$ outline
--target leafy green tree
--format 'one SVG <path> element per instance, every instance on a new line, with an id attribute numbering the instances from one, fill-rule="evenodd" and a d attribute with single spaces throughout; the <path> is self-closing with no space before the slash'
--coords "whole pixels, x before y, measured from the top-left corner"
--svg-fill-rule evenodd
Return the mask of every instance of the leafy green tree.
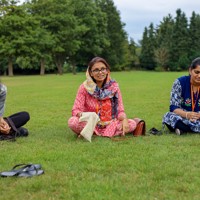
<path id="1" fill-rule="evenodd" d="M 144 30 L 142 39 L 140 43 L 141 43 L 141 50 L 140 59 L 140 63 L 142 68 L 145 68 L 146 65 L 148 65 L 148 56 L 149 58 L 148 49 L 146 47 L 148 44 L 148 30 L 146 26 L 144 29 Z"/>
<path id="2" fill-rule="evenodd" d="M 168 50 L 165 48 L 157 48 L 154 53 L 155 53 L 154 56 L 156 63 L 157 61 L 158 67 L 162 68 L 160 69 L 166 71 L 168 70 L 169 54 Z"/>
<path id="3" fill-rule="evenodd" d="M 127 38 L 127 34 L 124 30 L 124 23 L 121 23 L 120 14 L 112 0 L 51 0 L 27 0 L 23 5 L 19 5 L 19 0 L 1 0 L 0 5 L 0 56 L 5 60 L 0 59 L 0 63 L 8 62 L 8 72 L 11 77 L 13 74 L 13 64 L 17 64 L 17 66 L 23 69 L 34 68 L 40 70 L 40 74 L 44 74 L 46 70 L 54 68 L 54 63 L 57 68 L 59 74 L 62 74 L 63 64 L 67 62 L 72 65 L 75 74 L 75 65 L 84 65 L 93 57 L 98 55 L 106 58 L 111 65 L 112 69 L 119 70 L 127 66 L 135 59 L 133 53 L 133 43 L 129 47 L 129 42 Z"/>
<path id="4" fill-rule="evenodd" d="M 132 68 L 136 67 L 139 63 L 139 61 L 137 53 L 137 49 L 138 47 L 133 38 L 130 38 L 129 45 L 129 51 L 128 62 L 130 66 L 130 68 Z"/>
<path id="5" fill-rule="evenodd" d="M 76 71 L 76 68 L 75 68 L 77 64 L 82 65 L 80 66 L 87 64 L 89 60 L 95 56 L 102 54 L 102 53 L 109 45 L 109 39 L 107 36 L 107 23 L 106 14 L 101 11 L 101 10 L 93 0 L 87 0 L 83 1 L 79 0 L 73 0 L 71 6 L 73 5 L 75 11 L 74 14 L 77 19 L 79 19 L 80 24 L 85 26 L 86 30 L 84 34 L 79 36 L 79 40 L 81 41 L 80 46 L 80 48 L 75 52 L 69 55 L 68 60 L 68 61 L 71 65 L 73 70 L 72 70 L 75 75 Z"/>
<path id="6" fill-rule="evenodd" d="M 44 75 L 46 71 L 54 68 L 53 60 L 52 59 L 52 55 L 53 47 L 55 46 L 55 42 L 53 36 L 50 31 L 47 30 L 44 23 L 43 24 L 42 15 L 41 17 L 38 13 L 38 10 L 42 10 L 44 7 L 44 5 L 42 5 L 39 3 L 35 3 L 35 1 L 31 2 L 28 2 L 24 5 L 26 8 L 27 13 L 32 16 L 32 18 L 38 22 L 38 25 L 36 31 L 35 39 L 36 39 L 33 45 L 32 46 L 34 49 L 35 50 L 33 55 L 31 55 L 31 66 L 35 67 L 33 68 L 38 68 L 39 65 L 40 67 L 40 75 Z"/>
<path id="7" fill-rule="evenodd" d="M 172 39 L 172 35 L 174 28 L 174 20 L 170 14 L 168 16 L 163 18 L 163 21 L 161 21 L 156 30 L 156 41 L 158 46 L 161 47 L 170 48 L 171 41 Z"/>
<path id="8" fill-rule="evenodd" d="M 7 60 L 5 58 L 1 57 L 0 60 L 0 75 L 3 75 L 1 74 L 6 75 L 7 65 Z"/>
<path id="9" fill-rule="evenodd" d="M 195 58 L 200 56 L 200 28 L 199 30 L 200 24 L 200 15 L 195 13 L 196 12 L 192 12 L 192 15 L 190 19 L 189 34 L 189 55 L 190 53 L 189 57 L 191 61 L 192 60 Z"/>
<path id="10" fill-rule="evenodd" d="M 34 30 L 36 25 L 34 20 L 32 20 L 32 16 L 28 15 L 25 11 L 23 6 L 19 6 L 17 5 L 18 1 L 8 1 L 4 0 L 4 6 L 1 7 L 0 16 L 0 53 L 1 57 L 7 58 L 8 68 L 8 74 L 9 76 L 13 76 L 13 64 L 20 55 L 25 54 L 27 55 L 33 51 L 32 45 L 34 42 L 35 31 Z"/>
<path id="11" fill-rule="evenodd" d="M 77 18 L 75 14 L 76 8 L 72 0 L 32 0 L 31 2 L 34 6 L 32 11 L 34 15 L 40 17 L 41 25 L 49 32 L 52 37 L 54 44 L 52 50 L 52 57 L 57 67 L 59 75 L 62 74 L 62 69 L 64 63 L 68 57 L 75 54 L 80 47 L 81 43 L 80 37 L 87 31 L 87 27 L 83 24 L 80 23 L 80 19 Z"/>
<path id="12" fill-rule="evenodd" d="M 142 68 L 150 70 L 154 70 L 156 66 L 156 63 L 154 57 L 154 52 L 157 46 L 156 45 L 156 40 L 154 27 L 152 22 L 149 27 L 149 29 L 148 30 L 146 26 L 143 34 L 143 38 L 141 43 L 142 45 L 141 50 L 140 61 Z"/>
<path id="13" fill-rule="evenodd" d="M 182 70 L 186 70 L 192 59 L 200 55 L 200 32 L 199 28 L 200 22 L 200 15 L 193 12 L 190 21 L 190 25 L 187 19 L 185 13 L 180 10 L 182 9 L 177 9 L 176 14 L 176 18 L 175 16 L 174 20 L 170 14 L 166 17 L 164 17 L 160 24 L 156 28 L 155 34 L 155 38 L 150 39 L 150 33 L 151 28 L 148 29 L 145 27 L 143 35 L 143 40 L 141 41 L 141 45 L 142 49 L 141 50 L 140 61 L 143 68 L 148 65 L 149 60 L 153 57 L 159 68 L 159 66 L 165 70 L 175 70 L 177 71 Z M 150 56 L 152 53 L 150 47 L 154 48 L 154 56 Z M 153 45 L 152 41 L 154 41 L 156 45 Z M 154 34 L 151 34 L 153 36 Z"/>
<path id="14" fill-rule="evenodd" d="M 164 17 L 160 24 L 156 29 L 156 39 L 157 47 L 155 50 L 155 60 L 158 66 L 162 68 L 162 70 L 168 70 L 170 66 L 169 64 L 170 58 L 170 51 L 172 44 L 172 38 L 174 27 L 174 21 L 171 15 L 170 14 L 166 17 Z M 173 55 L 173 52 L 172 53 Z"/>
<path id="15" fill-rule="evenodd" d="M 189 37 L 188 24 L 187 19 L 185 13 L 180 10 L 182 9 L 178 9 L 176 12 L 175 22 L 172 37 L 172 41 L 170 51 L 170 69 L 173 70 L 183 70 L 187 68 L 188 66 L 189 60 L 188 55 L 189 57 Z"/>
<path id="16" fill-rule="evenodd" d="M 107 19 L 107 36 L 109 39 L 110 44 L 109 47 L 105 48 L 101 55 L 102 56 L 107 59 L 110 64 L 112 68 L 112 70 L 119 70 L 121 69 L 123 64 L 127 62 L 128 43 L 127 34 L 124 29 L 125 24 L 121 22 L 120 14 L 115 5 L 114 4 L 113 0 L 96 0 L 97 5 L 101 8 L 102 12 L 106 13 Z"/>

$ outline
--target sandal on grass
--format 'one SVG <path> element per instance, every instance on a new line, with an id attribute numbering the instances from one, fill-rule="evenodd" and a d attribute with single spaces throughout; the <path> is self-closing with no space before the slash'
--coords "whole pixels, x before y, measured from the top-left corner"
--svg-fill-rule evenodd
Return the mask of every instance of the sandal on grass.
<path id="1" fill-rule="evenodd" d="M 33 169 L 35 170 L 31 170 L 19 173 L 18 176 L 19 177 L 29 177 L 36 176 L 44 174 L 44 170 L 40 169 Z"/>
<path id="2" fill-rule="evenodd" d="M 13 170 L 1 172 L 0 175 L 2 177 L 7 177 L 18 176 L 22 173 L 33 171 L 38 171 L 40 170 L 42 166 L 39 164 L 17 164 L 19 165 L 15 165 L 12 169 Z M 37 175 L 37 173 L 34 174 Z"/>
<path id="3" fill-rule="evenodd" d="M 153 127 L 154 128 L 151 128 L 148 132 L 149 134 L 158 135 L 162 135 L 162 131 L 161 130 L 157 130 L 157 129 Z"/>

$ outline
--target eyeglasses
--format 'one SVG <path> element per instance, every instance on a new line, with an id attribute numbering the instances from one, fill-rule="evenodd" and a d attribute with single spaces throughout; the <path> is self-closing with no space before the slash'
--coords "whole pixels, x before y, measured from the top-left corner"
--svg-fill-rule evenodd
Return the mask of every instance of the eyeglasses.
<path id="1" fill-rule="evenodd" d="M 101 72 L 103 73 L 107 72 L 107 68 L 100 68 L 102 69 L 98 69 L 90 70 L 94 73 L 97 74 Z"/>

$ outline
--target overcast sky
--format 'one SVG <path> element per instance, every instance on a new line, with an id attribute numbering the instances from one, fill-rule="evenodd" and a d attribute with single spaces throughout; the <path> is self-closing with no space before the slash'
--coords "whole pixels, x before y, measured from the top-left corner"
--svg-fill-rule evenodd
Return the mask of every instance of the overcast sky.
<path id="1" fill-rule="evenodd" d="M 142 35 L 144 30 L 144 26 L 149 27 L 149 26 L 151 22 L 155 25 L 153 26 L 159 25 L 161 20 L 169 14 L 171 14 L 173 18 L 176 16 L 176 10 L 179 8 L 185 13 L 188 19 L 188 21 L 191 16 L 193 10 L 196 13 L 200 14 L 200 0 L 169 0 L 165 1 L 161 0 L 113 0 L 116 6 L 118 11 L 120 11 L 121 19 L 121 21 L 125 23 L 126 24 L 125 29 L 130 37 L 134 39 L 135 42 L 138 42 L 138 40 L 142 39 Z"/>

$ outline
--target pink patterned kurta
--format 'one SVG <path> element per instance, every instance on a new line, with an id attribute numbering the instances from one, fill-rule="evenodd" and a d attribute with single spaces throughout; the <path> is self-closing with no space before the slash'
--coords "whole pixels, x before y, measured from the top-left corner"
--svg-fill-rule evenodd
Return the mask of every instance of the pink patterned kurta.
<path id="1" fill-rule="evenodd" d="M 85 126 L 86 122 L 79 122 L 79 117 L 77 117 L 77 114 L 81 112 L 93 112 L 97 113 L 97 107 L 99 103 L 97 98 L 95 98 L 88 93 L 83 84 L 81 84 L 77 93 L 76 97 L 72 111 L 72 116 L 68 121 L 68 125 L 75 133 L 79 134 Z M 119 86 L 117 90 L 118 96 L 118 114 L 117 118 L 112 120 L 110 124 L 103 128 L 101 128 L 97 126 L 96 127 L 94 131 L 96 135 L 107 137 L 111 137 L 116 136 L 122 134 L 122 121 L 118 120 L 120 116 L 124 118 L 126 117 L 124 110 L 121 93 L 119 88 Z M 129 132 L 133 132 L 135 130 L 136 126 L 136 122 L 132 119 L 128 119 L 129 127 Z"/>

